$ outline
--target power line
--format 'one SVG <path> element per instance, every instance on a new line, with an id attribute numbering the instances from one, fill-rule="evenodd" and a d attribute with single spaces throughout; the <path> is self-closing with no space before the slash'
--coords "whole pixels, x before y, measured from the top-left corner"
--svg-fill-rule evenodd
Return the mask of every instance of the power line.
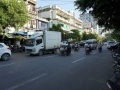
<path id="1" fill-rule="evenodd" d="M 55 4 L 57 5 L 63 5 L 71 3 L 73 3 L 73 1 L 71 2 L 65 2 L 67 3 L 64 2 L 63 4 Z M 49 4 L 54 4 L 56 3 L 49 3 L 48 1 L 42 0 L 45 2 Z M 59 0 L 59 1 L 60 1 L 61 0 Z"/>
<path id="2" fill-rule="evenodd" d="M 60 2 L 58 1 L 67 2 L 74 2 L 76 0 L 72 1 L 74 0 L 70 1 L 72 0 L 43 0 L 46 1 L 56 1 Z"/>

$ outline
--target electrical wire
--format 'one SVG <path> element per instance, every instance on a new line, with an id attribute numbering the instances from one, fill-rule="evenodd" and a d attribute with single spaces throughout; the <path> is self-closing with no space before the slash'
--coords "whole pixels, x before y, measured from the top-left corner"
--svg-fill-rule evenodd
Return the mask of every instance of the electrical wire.
<path id="1" fill-rule="evenodd" d="M 63 5 L 75 2 L 73 1 L 69 2 L 65 2 L 67 3 L 64 2 L 63 4 L 56 4 L 57 5 Z M 42 0 L 48 4 L 54 4 L 56 3 L 49 3 L 48 1 L 44 0 Z M 56 0 L 52 0 L 54 1 Z M 58 0 L 60 1 L 62 0 Z"/>

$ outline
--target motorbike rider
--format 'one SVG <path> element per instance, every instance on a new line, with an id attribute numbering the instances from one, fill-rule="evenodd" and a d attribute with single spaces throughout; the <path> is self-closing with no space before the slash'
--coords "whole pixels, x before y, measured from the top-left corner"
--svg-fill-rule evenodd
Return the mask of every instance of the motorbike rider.
<path id="1" fill-rule="evenodd" d="M 87 47 L 88 49 L 89 47 L 89 51 L 92 52 L 91 46 L 88 42 L 86 46 L 85 44 L 85 52 Z"/>
<path id="2" fill-rule="evenodd" d="M 76 42 L 74 46 L 75 50 L 77 47 L 79 50 L 79 44 L 77 43 Z"/>
<path id="3" fill-rule="evenodd" d="M 100 49 L 102 52 L 102 45 L 103 47 L 102 43 L 99 43 L 98 47 L 98 51 Z"/>
<path id="4" fill-rule="evenodd" d="M 67 49 L 67 54 L 71 53 L 71 47 L 70 42 L 68 42 Z"/>

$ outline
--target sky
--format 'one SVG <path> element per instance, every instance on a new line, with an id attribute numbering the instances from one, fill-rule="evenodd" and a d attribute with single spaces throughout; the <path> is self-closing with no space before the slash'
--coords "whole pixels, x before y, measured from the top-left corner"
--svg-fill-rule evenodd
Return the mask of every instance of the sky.
<path id="1" fill-rule="evenodd" d="M 76 0 L 35 0 L 37 1 L 37 5 L 35 6 L 40 7 L 41 5 L 41 7 L 49 5 L 56 5 L 65 10 L 66 11 L 74 11 L 76 17 L 79 18 L 79 16 L 80 12 L 77 10 L 74 9 L 77 7 L 74 7 L 74 1 Z"/>

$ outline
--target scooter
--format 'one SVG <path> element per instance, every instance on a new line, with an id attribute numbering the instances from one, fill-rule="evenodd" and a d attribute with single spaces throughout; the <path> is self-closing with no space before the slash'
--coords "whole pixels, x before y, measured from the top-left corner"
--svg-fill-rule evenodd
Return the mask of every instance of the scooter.
<path id="1" fill-rule="evenodd" d="M 102 47 L 98 47 L 98 51 L 101 52 L 102 51 Z"/>
<path id="2" fill-rule="evenodd" d="M 116 83 L 110 80 L 106 80 L 106 83 L 109 89 L 112 90 L 120 90 L 120 85 L 119 85 Z"/>
<path id="3" fill-rule="evenodd" d="M 86 55 L 89 55 L 91 51 L 90 48 L 87 47 L 86 50 Z"/>
<path id="4" fill-rule="evenodd" d="M 62 51 L 61 54 L 65 56 L 67 56 L 71 54 L 71 50 L 69 51 L 66 49 Z"/>
<path id="5" fill-rule="evenodd" d="M 78 47 L 74 47 L 74 51 L 78 51 L 80 49 Z"/>

